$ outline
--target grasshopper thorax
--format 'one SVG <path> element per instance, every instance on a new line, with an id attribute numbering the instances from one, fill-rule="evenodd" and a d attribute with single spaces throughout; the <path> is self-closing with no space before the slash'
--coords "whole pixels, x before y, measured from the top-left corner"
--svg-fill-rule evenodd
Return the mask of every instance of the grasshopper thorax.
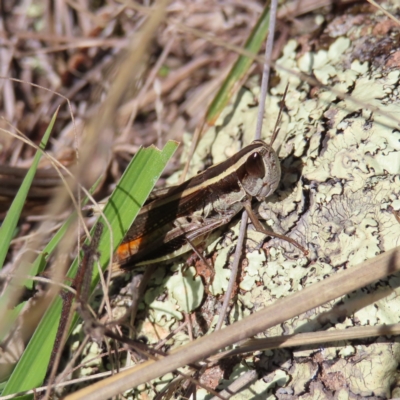
<path id="1" fill-rule="evenodd" d="M 281 172 L 279 160 L 277 154 L 272 147 L 261 140 L 256 140 L 251 144 L 259 144 L 259 147 L 255 148 L 247 158 L 244 164 L 245 173 L 241 181 L 242 186 L 248 195 L 255 197 L 260 201 L 271 195 L 277 188 L 281 177 Z"/>

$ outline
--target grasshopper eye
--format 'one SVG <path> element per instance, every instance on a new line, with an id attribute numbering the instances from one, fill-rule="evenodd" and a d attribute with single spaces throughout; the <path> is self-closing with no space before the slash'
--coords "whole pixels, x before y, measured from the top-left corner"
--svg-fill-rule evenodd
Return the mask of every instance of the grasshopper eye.
<path id="1" fill-rule="evenodd" d="M 256 153 L 251 154 L 246 161 L 245 165 L 246 173 L 253 178 L 263 178 L 265 174 L 265 169 L 262 157 L 258 152 L 254 152 Z"/>

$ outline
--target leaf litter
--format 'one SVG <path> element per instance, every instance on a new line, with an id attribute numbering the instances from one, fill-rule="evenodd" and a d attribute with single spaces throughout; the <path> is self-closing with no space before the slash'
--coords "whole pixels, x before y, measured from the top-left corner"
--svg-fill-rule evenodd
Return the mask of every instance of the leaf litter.
<path id="1" fill-rule="evenodd" d="M 316 15 L 314 20 L 329 22 L 319 38 L 307 33 L 287 43 L 277 64 L 294 71 L 311 73 L 324 84 L 347 93 L 374 108 L 361 107 L 326 90 L 312 88 L 298 77 L 277 70 L 267 107 L 269 116 L 263 133 L 266 137 L 271 131 L 286 81 L 291 83 L 279 140 L 279 154 L 285 168 L 282 184 L 276 194 L 258 207 L 258 213 L 277 232 L 287 232 L 311 251 L 311 264 L 284 242 L 272 238 L 264 246 L 249 253 L 237 294 L 238 300 L 229 316 L 231 323 L 287 294 L 399 245 L 400 226 L 388 210 L 391 205 L 398 207 L 400 197 L 399 130 L 395 123 L 379 113 L 379 108 L 396 117 L 399 104 L 396 26 L 386 24 L 387 18 L 366 6 L 359 15 L 349 16 L 350 24 L 343 15 Z M 65 32 L 79 32 L 80 36 L 96 36 L 101 47 L 73 48 L 78 39 L 58 34 L 41 38 L 33 36 L 19 45 L 13 57 L 23 66 L 19 76 L 66 94 L 72 101 L 76 124 L 79 130 L 89 114 L 94 114 L 113 70 L 118 67 L 117 54 L 125 38 L 139 27 L 142 15 L 129 7 L 115 15 L 106 6 L 80 17 L 76 26 L 62 14 L 62 10 L 56 10 L 56 26 L 64 26 Z M 396 387 L 392 390 L 399 349 L 396 342 L 378 339 L 368 345 L 347 345 L 347 352 L 341 347 L 300 351 L 278 350 L 245 358 L 264 377 L 248 390 L 281 398 L 288 394 L 300 398 L 360 396 L 397 396 Z M 202 107 L 194 101 L 200 96 L 205 103 L 215 74 L 230 63 L 235 56 L 206 40 L 189 35 L 177 34 L 163 68 L 168 73 L 162 88 L 162 121 L 157 120 L 154 103 L 150 100 L 142 101 L 134 125 L 126 127 L 116 123 L 116 131 L 128 130 L 123 142 L 116 140 L 109 167 L 109 188 L 121 173 L 127 160 L 139 146 L 157 141 L 155 125 L 160 124 L 164 137 L 179 137 L 196 126 Z M 167 274 L 163 271 L 153 279 L 141 309 L 138 332 L 154 344 L 179 326 L 184 313 L 192 312 L 193 332 L 204 335 L 218 312 L 219 300 L 228 279 L 229 248 L 234 246 L 236 235 L 232 231 L 215 245 L 216 271 L 210 291 L 218 299 L 202 298 L 202 305 L 198 309 L 203 284 L 191 269 L 172 268 Z M 338 302 L 315 309 L 265 333 L 267 336 L 325 329 L 397 322 L 399 306 L 397 296 L 398 279 L 392 277 L 365 290 L 370 293 L 387 286 L 394 292 L 369 306 L 364 291 L 346 296 Z M 209 164 L 208 153 L 214 163 L 223 160 L 251 141 L 255 125 L 255 107 L 250 106 L 257 95 L 257 77 L 250 77 L 248 87 L 242 90 L 213 128 L 206 133 L 193 158 L 192 175 Z M 190 27 L 200 27 L 203 20 L 210 21 L 208 29 L 224 40 L 240 42 L 248 32 L 245 27 L 254 24 L 259 5 L 247 6 L 239 14 L 233 5 L 210 11 L 210 5 L 173 3 L 171 19 L 180 18 Z M 3 92 L 6 118 L 33 140 L 38 138 L 55 99 L 54 95 L 44 96 L 39 89 L 26 85 L 17 86 L 4 80 Z M 75 162 L 74 134 L 66 111 L 57 122 L 59 127 L 51 154 L 68 166 Z M 29 165 L 33 153 L 31 149 L 2 135 L 1 162 L 21 166 Z M 166 26 L 160 29 L 148 61 L 144 59 L 143 80 L 160 51 L 174 33 Z M 12 15 L 17 27 L 27 25 L 34 31 L 43 20 L 43 14 L 32 12 L 26 16 Z M 334 313 L 320 321 L 317 315 L 339 305 L 355 312 L 338 318 Z M 189 335 L 182 331 L 179 336 L 168 341 L 168 349 L 189 341 Z M 183 69 L 190 59 L 196 59 L 204 54 L 212 55 L 197 65 L 189 65 L 190 77 Z M 249 368 L 226 366 L 226 373 L 231 369 L 231 381 Z M 188 304 L 181 296 L 178 279 L 188 290 L 193 287 Z M 150 385 L 140 388 L 140 393 L 153 396 L 154 392 Z M 67 44 L 71 48 L 62 52 L 50 43 Z M 365 296 L 363 307 L 353 307 L 350 303 Z M 137 88 L 129 88 L 126 102 L 136 94 Z M 146 97 L 157 98 L 151 84 Z M 313 46 L 300 47 L 306 36 Z M 381 26 L 383 31 L 370 31 L 369 26 Z M 108 45 L 107 38 L 115 38 L 114 47 Z M 395 10 L 395 5 L 386 1 L 386 8 Z M 206 396 L 206 389 L 200 389 L 197 396 Z M 103 21 L 104 28 L 100 30 L 95 22 Z M 128 115 L 124 108 L 121 119 L 126 121 Z M 179 159 L 172 168 L 179 169 Z"/>

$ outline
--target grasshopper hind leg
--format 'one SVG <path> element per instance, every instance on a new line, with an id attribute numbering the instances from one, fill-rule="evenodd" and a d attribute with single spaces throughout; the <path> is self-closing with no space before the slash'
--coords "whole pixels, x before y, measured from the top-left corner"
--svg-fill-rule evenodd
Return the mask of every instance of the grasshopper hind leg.
<path id="1" fill-rule="evenodd" d="M 266 230 L 262 225 L 254 213 L 251 207 L 251 203 L 250 202 L 246 202 L 245 201 L 244 206 L 252 223 L 257 231 L 265 234 L 269 236 L 278 238 L 286 241 L 290 243 L 297 248 L 302 251 L 305 256 L 309 254 L 308 250 L 306 249 L 293 239 L 287 236 L 279 234 Z"/>

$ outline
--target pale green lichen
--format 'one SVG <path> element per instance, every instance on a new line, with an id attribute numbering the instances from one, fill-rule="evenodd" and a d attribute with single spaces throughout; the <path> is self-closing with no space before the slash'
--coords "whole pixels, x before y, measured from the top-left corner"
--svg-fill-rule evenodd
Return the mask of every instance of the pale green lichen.
<path id="1" fill-rule="evenodd" d="M 339 373 L 346 378 L 347 388 L 351 393 L 364 397 L 375 395 L 383 398 L 390 397 L 388 390 L 398 364 L 399 350 L 399 346 L 383 343 L 378 342 L 370 345 L 366 348 L 365 346 L 355 346 L 357 352 L 350 362 L 346 359 L 338 359 L 338 361 L 327 368 L 329 373 Z M 373 363 L 374 358 L 379 365 Z"/>
<path id="2" fill-rule="evenodd" d="M 351 28 L 352 38 L 336 35 L 336 40 L 326 49 L 297 55 L 298 42 L 290 40 L 278 62 L 286 70 L 277 70 L 280 81 L 272 90 L 266 106 L 268 114 L 263 130 L 264 139 L 269 142 L 279 109 L 278 104 L 289 81 L 289 89 L 279 135 L 274 146 L 279 152 L 283 167 L 282 183 L 277 192 L 255 209 L 274 231 L 291 236 L 310 251 L 308 259 L 290 244 L 276 238 L 268 241 L 268 253 L 260 249 L 261 236 L 250 229 L 246 243 L 247 264 L 241 278 L 237 300 L 228 316 L 231 324 L 287 295 L 319 281 L 343 268 L 349 268 L 400 244 L 400 225 L 388 208 L 400 210 L 400 158 L 399 91 L 400 71 L 388 71 L 352 57 L 356 26 Z M 253 392 L 268 397 L 281 383 L 293 397 L 304 399 L 326 398 L 326 390 L 332 390 L 337 398 L 348 399 L 350 393 L 354 396 L 388 396 L 399 359 L 400 345 L 377 340 L 368 346 L 344 344 L 285 352 L 268 352 L 268 358 L 276 357 L 274 365 L 281 365 L 270 375 L 268 383 L 260 379 L 253 387 Z M 372 286 L 310 311 L 269 330 L 265 335 L 278 335 L 333 328 L 342 329 L 354 326 L 396 323 L 400 317 L 399 277 L 389 277 L 382 286 Z M 221 162 L 252 141 L 256 123 L 257 107 L 249 107 L 258 91 L 241 90 L 234 102 L 223 113 L 215 126 L 205 134 L 194 156 L 189 177 L 203 168 L 207 155 L 211 154 L 214 163 Z M 158 289 L 151 289 L 147 303 L 151 307 L 150 320 L 160 331 L 156 334 L 150 323 L 143 323 L 143 333 L 155 342 L 184 313 L 195 309 L 202 294 L 202 285 L 189 273 L 189 281 L 182 282 L 182 273 L 177 272 L 168 283 L 163 274 L 157 281 Z M 215 296 L 222 296 L 227 288 L 239 224 L 234 220 L 227 235 L 214 237 L 208 245 L 207 253 L 218 252 L 214 263 L 215 275 L 209 290 Z M 334 90 L 320 89 L 310 94 L 310 84 L 302 81 L 300 77 L 286 71 L 310 73 Z M 184 343 L 189 339 L 183 333 L 172 345 Z M 214 314 L 209 329 L 215 325 L 218 316 Z M 347 94 L 351 97 L 339 97 L 337 91 Z M 198 397 L 207 395 L 200 390 Z"/>
<path id="3" fill-rule="evenodd" d="M 227 262 L 228 254 L 232 252 L 233 246 L 230 246 L 220 250 L 216 259 L 214 263 L 214 273 L 215 273 L 213 281 L 210 287 L 210 291 L 214 296 L 221 294 L 225 292 L 227 288 L 230 275 L 230 271 L 225 268 Z"/>
<path id="4" fill-rule="evenodd" d="M 391 207 L 392 205 L 393 209 L 397 211 L 400 210 L 400 200 L 396 200 L 398 199 L 394 200 L 391 203 Z"/>
<path id="5" fill-rule="evenodd" d="M 182 315 L 177 306 L 175 302 L 168 300 L 158 301 L 160 300 L 153 300 L 149 305 L 150 314 L 154 322 L 161 326 L 165 325 L 165 322 L 171 321 L 172 318 L 178 319 L 182 319 Z"/>
<path id="6" fill-rule="evenodd" d="M 252 251 L 254 252 L 247 254 L 247 259 L 249 263 L 245 270 L 246 275 L 240 284 L 240 288 L 246 291 L 250 290 L 255 287 L 256 282 L 260 280 L 259 270 L 263 265 L 266 260 L 265 252 Z"/>
<path id="7" fill-rule="evenodd" d="M 311 361 L 302 361 L 304 362 L 294 363 L 290 370 L 290 374 L 293 384 L 292 382 L 293 395 L 298 395 L 306 392 L 306 388 L 309 384 L 310 380 L 316 376 L 318 372 L 318 368 L 316 364 Z"/>
<path id="8" fill-rule="evenodd" d="M 179 273 L 169 278 L 166 285 L 170 295 L 175 299 L 180 311 L 188 313 L 198 308 L 203 298 L 204 288 L 201 278 L 199 276 L 195 276 L 195 268 L 189 268 L 184 271 L 181 270 Z"/>
<path id="9" fill-rule="evenodd" d="M 324 83 L 341 92 L 350 92 L 351 98 L 340 99 L 334 91 L 321 90 L 311 98 L 307 97 L 308 85 L 283 71 L 278 71 L 282 81 L 272 90 L 276 103 L 282 95 L 288 80 L 290 85 L 286 101 L 287 113 L 283 118 L 281 130 L 286 135 L 277 139 L 280 157 L 287 160 L 283 165 L 289 167 L 294 157 L 299 158 L 302 165 L 302 178 L 293 186 L 293 173 L 284 173 L 283 184 L 275 195 L 259 206 L 258 212 L 278 233 L 288 233 L 311 251 L 312 267 L 305 268 L 308 262 L 296 249 L 282 240 L 272 239 L 269 243 L 270 253 L 265 264 L 261 262 L 257 251 L 247 253 L 248 266 L 240 287 L 245 293 L 239 294 L 239 303 L 252 312 L 302 288 L 335 273 L 338 268 L 350 267 L 400 244 L 400 225 L 388 210 L 388 205 L 399 210 L 400 194 L 400 132 L 398 123 L 389 117 L 398 117 L 400 102 L 397 88 L 400 80 L 399 72 L 373 69 L 368 63 L 356 60 L 346 61 L 353 47 L 349 38 L 338 37 L 328 50 L 321 50 L 313 54 L 309 52 L 296 59 L 295 49 L 297 45 L 293 40 L 288 43 L 278 64 L 293 71 L 311 72 Z M 397 361 L 398 345 L 379 343 L 380 352 L 360 346 L 349 346 L 323 351 L 321 359 L 335 361 L 334 368 L 329 368 L 321 379 L 329 389 L 336 390 L 339 398 L 347 398 L 346 392 L 339 390 L 339 383 L 347 383 L 347 390 L 355 395 L 387 394 Z M 399 283 L 394 281 L 390 286 L 395 289 L 391 295 L 383 296 L 383 288 L 368 299 L 376 302 L 366 305 L 361 292 L 346 296 L 340 309 L 348 315 L 339 328 L 370 324 L 395 323 L 400 317 Z M 228 123 L 227 130 L 210 130 L 207 135 L 217 135 L 211 149 L 214 159 L 219 161 L 227 155 L 236 144 L 231 133 L 240 130 L 243 144 L 247 144 L 247 132 L 253 132 L 255 114 L 253 108 L 248 110 L 249 118 L 243 116 L 243 111 L 249 102 L 250 94 L 244 93 Z M 331 312 L 332 302 L 286 323 L 284 329 L 286 334 L 320 329 L 326 323 L 336 324 L 339 315 Z M 317 369 L 315 362 L 303 364 L 295 363 L 290 371 L 294 395 L 300 395 L 315 377 Z M 278 109 L 270 98 L 268 110 L 269 118 L 275 119 Z M 312 398 L 324 398 L 323 386 L 316 384 Z M 267 123 L 264 130 L 266 138 L 270 136 L 271 124 Z M 267 334 L 281 334 L 280 326 Z M 225 254 L 219 265 L 226 263 L 229 257 Z M 226 152 L 221 151 L 222 143 L 228 143 Z M 313 349 L 307 353 L 310 358 L 317 350 Z M 311 398 L 305 394 L 299 398 Z M 372 286 L 368 291 L 374 294 Z"/>

